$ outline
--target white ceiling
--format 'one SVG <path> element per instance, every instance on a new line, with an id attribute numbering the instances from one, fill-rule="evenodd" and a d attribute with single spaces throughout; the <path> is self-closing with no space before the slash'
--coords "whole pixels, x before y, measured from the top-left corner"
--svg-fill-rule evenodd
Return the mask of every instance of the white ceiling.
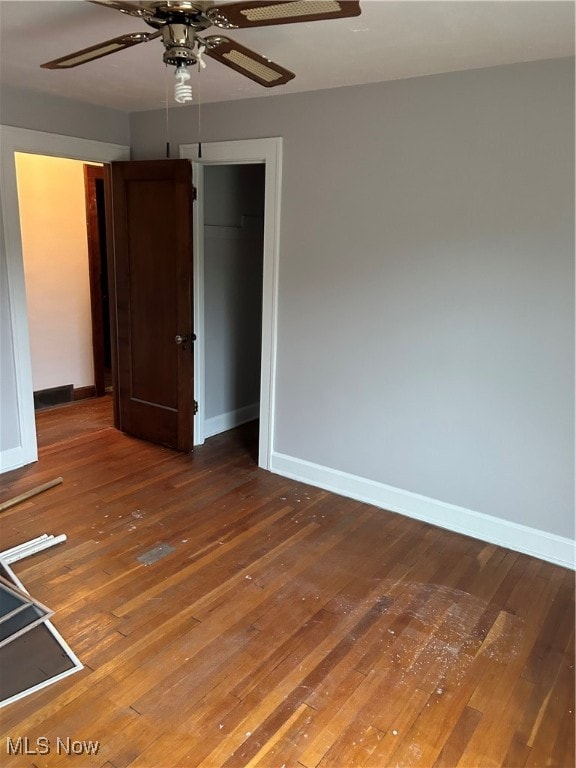
<path id="1" fill-rule="evenodd" d="M 421 75 L 574 55 L 574 1 L 566 0 L 361 0 L 362 14 L 356 18 L 237 30 L 226 34 L 293 71 L 297 77 L 286 85 L 268 90 L 210 59 L 199 83 L 203 102 L 248 98 L 398 79 Z M 8 85 L 49 93 L 129 112 L 164 107 L 171 85 L 173 68 L 166 68 L 162 61 L 163 46 L 160 40 L 154 40 L 67 71 L 39 69 L 41 63 L 128 32 L 152 31 L 144 22 L 111 9 L 77 0 L 0 0 L 0 80 Z"/>

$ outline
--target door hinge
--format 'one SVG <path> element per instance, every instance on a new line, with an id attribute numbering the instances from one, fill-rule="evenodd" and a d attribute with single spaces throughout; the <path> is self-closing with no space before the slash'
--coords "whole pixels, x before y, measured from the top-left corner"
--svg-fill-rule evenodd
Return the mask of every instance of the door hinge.
<path id="1" fill-rule="evenodd" d="M 198 402 L 199 401 L 195 400 L 193 402 L 193 411 L 194 415 L 197 415 L 198 413 Z"/>
<path id="2" fill-rule="evenodd" d="M 197 200 L 197 189 L 193 184 L 192 191 L 192 200 L 195 201 Z"/>

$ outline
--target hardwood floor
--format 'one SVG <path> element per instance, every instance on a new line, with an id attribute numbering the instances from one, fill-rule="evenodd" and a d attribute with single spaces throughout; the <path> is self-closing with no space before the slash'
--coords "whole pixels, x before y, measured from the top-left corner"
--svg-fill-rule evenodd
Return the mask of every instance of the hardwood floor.
<path id="1" fill-rule="evenodd" d="M 255 464 L 255 430 L 250 426 L 213 438 L 189 457 L 132 439 L 111 428 L 108 398 L 39 414 L 40 462 L 2 477 L 2 500 L 61 475 L 65 483 L 0 515 L 3 549 L 46 532 L 68 534 L 68 542 L 14 564 L 14 570 L 35 597 L 55 610 L 54 623 L 86 666 L 84 670 L 1 710 L 0 763 L 18 768 L 68 765 L 110 768 L 296 768 L 554 766 L 574 766 L 574 578 L 571 572 L 523 555 L 454 534 L 264 472 Z M 99 741 L 98 754 L 66 754 L 67 739 Z M 7 740 L 27 736 L 30 754 L 8 755 Z M 162 544 L 172 550 L 148 565 L 138 560 Z M 34 753 L 39 736 L 50 740 L 49 754 Z"/>

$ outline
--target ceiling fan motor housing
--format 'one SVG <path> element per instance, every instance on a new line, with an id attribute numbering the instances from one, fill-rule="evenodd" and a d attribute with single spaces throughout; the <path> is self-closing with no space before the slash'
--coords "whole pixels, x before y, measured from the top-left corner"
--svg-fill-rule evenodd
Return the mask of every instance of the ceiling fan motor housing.
<path id="1" fill-rule="evenodd" d="M 180 3 L 158 3 L 154 15 L 145 19 L 146 23 L 161 30 L 163 43 L 165 48 L 163 59 L 165 63 L 176 66 L 189 65 L 196 63 L 197 59 L 194 49 L 197 37 L 197 33 L 211 26 L 211 22 L 203 13 L 204 6 L 208 3 L 194 2 L 182 2 Z"/>
<path id="2" fill-rule="evenodd" d="M 162 37 L 165 48 L 163 59 L 165 63 L 176 66 L 181 65 L 188 65 L 196 63 L 197 58 L 194 52 L 194 48 L 196 40 L 196 34 L 194 29 L 187 25 L 182 23 L 170 23 L 162 26 Z"/>

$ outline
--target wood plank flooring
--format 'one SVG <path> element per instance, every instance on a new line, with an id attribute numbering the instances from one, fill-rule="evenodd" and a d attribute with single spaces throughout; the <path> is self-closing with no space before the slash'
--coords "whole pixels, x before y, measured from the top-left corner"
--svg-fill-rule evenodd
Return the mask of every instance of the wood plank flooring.
<path id="1" fill-rule="evenodd" d="M 0 762 L 4 767 L 35 768 L 64 765 L 101 768 L 378 768 L 574 767 L 574 577 L 571 572 L 523 555 L 454 534 L 264 472 L 257 467 L 253 425 L 213 438 L 189 457 L 133 439 L 112 429 L 109 398 L 40 413 L 40 462 L 2 477 L 2 500 L 61 475 L 65 483 L 0 515 L 3 549 L 46 532 L 69 535 L 64 544 L 15 564 L 14 570 L 34 596 L 56 611 L 54 623 L 86 666 L 84 670 L 1 710 Z M 66 752 L 67 740 L 100 742 L 96 754 Z M 147 566 L 137 559 L 162 544 L 173 550 Z M 8 738 L 15 744 L 19 736 L 28 739 L 29 754 L 8 755 Z M 49 739 L 49 753 L 36 749 L 39 737 Z"/>

